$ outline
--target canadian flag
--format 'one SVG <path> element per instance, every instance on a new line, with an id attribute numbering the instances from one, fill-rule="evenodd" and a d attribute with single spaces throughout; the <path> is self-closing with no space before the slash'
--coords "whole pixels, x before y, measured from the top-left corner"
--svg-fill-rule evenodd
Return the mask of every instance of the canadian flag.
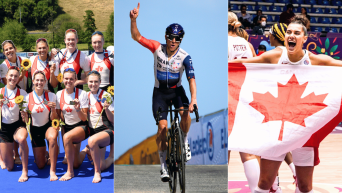
<path id="1" fill-rule="evenodd" d="M 228 72 L 228 149 L 262 156 L 275 157 L 279 156 L 292 150 L 303 146 L 318 147 L 320 142 L 329 134 L 342 119 L 341 101 L 342 91 L 342 68 L 325 66 L 278 65 L 272 64 L 243 64 L 229 63 Z"/>

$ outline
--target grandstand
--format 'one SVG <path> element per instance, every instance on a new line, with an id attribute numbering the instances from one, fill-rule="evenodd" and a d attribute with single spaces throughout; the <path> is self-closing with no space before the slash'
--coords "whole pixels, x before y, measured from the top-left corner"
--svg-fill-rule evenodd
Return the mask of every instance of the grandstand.
<path id="1" fill-rule="evenodd" d="M 240 6 L 244 3 L 247 7 L 247 13 L 251 14 L 253 19 L 256 15 L 256 10 L 260 9 L 263 11 L 263 15 L 267 15 L 267 26 L 270 26 L 278 21 L 279 21 L 279 15 L 284 11 L 286 11 L 286 4 L 292 3 L 294 7 L 293 12 L 296 14 L 300 14 L 302 7 L 305 7 L 309 16 L 311 16 L 310 23 L 310 27 L 311 31 L 318 32 L 342 33 L 342 0 L 251 0 L 249 1 L 245 0 L 240 1 L 228 1 L 228 3 L 231 7 L 231 11 L 235 13 L 240 12 Z"/>

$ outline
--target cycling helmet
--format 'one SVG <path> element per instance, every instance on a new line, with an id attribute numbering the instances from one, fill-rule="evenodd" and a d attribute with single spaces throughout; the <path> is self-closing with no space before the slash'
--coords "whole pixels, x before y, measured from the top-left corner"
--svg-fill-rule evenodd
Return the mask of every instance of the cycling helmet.
<path id="1" fill-rule="evenodd" d="M 168 34 L 179 35 L 181 39 L 183 38 L 185 33 L 182 26 L 180 24 L 174 23 L 170 25 L 166 28 L 166 30 L 165 34 Z"/>

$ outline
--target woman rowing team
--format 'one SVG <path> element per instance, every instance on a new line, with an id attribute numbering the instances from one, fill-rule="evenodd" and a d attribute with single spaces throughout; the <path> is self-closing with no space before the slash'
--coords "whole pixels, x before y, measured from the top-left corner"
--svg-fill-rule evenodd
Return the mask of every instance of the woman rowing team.
<path id="1" fill-rule="evenodd" d="M 101 171 L 105 170 L 113 163 L 114 119 L 114 108 L 113 97 L 114 93 L 113 82 L 114 59 L 110 57 L 108 51 L 103 49 L 104 41 L 103 33 L 97 31 L 92 34 L 91 40 L 95 53 L 88 56 L 77 49 L 78 36 L 76 30 L 68 29 L 65 33 L 65 40 L 66 48 L 60 51 L 53 48 L 50 56 L 47 39 L 41 38 L 36 41 L 37 56 L 33 56 L 29 59 L 16 55 L 16 48 L 12 40 L 7 40 L 2 43 L 2 48 L 6 59 L 0 66 L 1 81 L 6 85 L 0 89 L 0 116 L 1 120 L 0 131 L 0 164 L 2 169 L 12 170 L 15 163 L 22 164 L 22 174 L 18 182 L 24 182 L 28 180 L 28 156 L 29 152 L 26 139 L 30 135 L 35 162 L 40 170 L 46 165 L 50 165 L 50 181 L 57 181 L 56 165 L 59 149 L 57 142 L 60 120 L 65 122 L 61 131 L 65 153 L 65 158 L 63 162 L 68 164 L 66 173 L 59 180 L 66 181 L 74 177 L 74 169 L 79 167 L 87 155 L 94 165 L 94 174 L 93 183 L 101 182 Z M 80 143 L 89 137 L 88 145 L 80 152 Z M 111 145 L 109 157 L 105 160 L 106 146 Z M 82 90 L 82 85 L 87 83 L 90 90 L 89 92 Z M 47 140 L 49 152 L 46 152 L 45 138 Z M 58 91 L 55 95 L 54 90 L 56 86 Z M 32 85 L 28 85 L 31 78 Z M 82 76 L 83 71 L 86 76 Z"/>

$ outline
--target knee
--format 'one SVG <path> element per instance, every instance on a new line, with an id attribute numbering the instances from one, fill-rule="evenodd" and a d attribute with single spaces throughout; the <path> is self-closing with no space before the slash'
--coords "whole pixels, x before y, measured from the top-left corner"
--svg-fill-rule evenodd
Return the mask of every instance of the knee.
<path id="1" fill-rule="evenodd" d="M 268 180 L 270 179 L 264 178 L 259 178 L 259 180 L 258 187 L 265 190 L 270 188 L 272 185 L 273 181 Z"/>
<path id="2" fill-rule="evenodd" d="M 57 140 L 57 136 L 52 134 L 50 134 L 46 136 L 46 138 L 49 142 L 50 144 L 54 144 Z"/>
<path id="3" fill-rule="evenodd" d="M 8 171 L 12 171 L 13 169 L 13 165 L 9 166 L 6 166 L 6 168 Z"/>
<path id="4" fill-rule="evenodd" d="M 91 149 L 95 147 L 97 145 L 96 140 L 92 137 L 91 136 L 88 140 L 89 149 L 90 147 Z"/>
<path id="5" fill-rule="evenodd" d="M 186 120 L 191 119 L 190 116 L 189 111 L 184 111 L 181 115 L 181 120 L 188 121 Z"/>
<path id="6" fill-rule="evenodd" d="M 43 169 L 45 167 L 45 163 L 41 162 L 37 162 L 36 164 L 39 169 Z"/>
<path id="7" fill-rule="evenodd" d="M 312 188 L 311 187 L 310 188 L 308 184 L 302 181 L 297 179 L 298 181 L 297 180 L 298 188 L 301 192 L 310 192 Z"/>
<path id="8" fill-rule="evenodd" d="M 18 144 L 21 145 L 26 142 L 27 134 L 25 138 L 25 136 L 18 136 L 17 139 Z"/>
<path id="9" fill-rule="evenodd" d="M 63 139 L 64 144 L 67 144 L 72 142 L 72 136 L 67 134 L 64 134 Z"/>
<path id="10" fill-rule="evenodd" d="M 166 134 L 167 128 L 167 124 L 165 124 L 159 123 L 158 128 L 158 134 L 157 132 L 158 135 L 165 134 Z"/>

